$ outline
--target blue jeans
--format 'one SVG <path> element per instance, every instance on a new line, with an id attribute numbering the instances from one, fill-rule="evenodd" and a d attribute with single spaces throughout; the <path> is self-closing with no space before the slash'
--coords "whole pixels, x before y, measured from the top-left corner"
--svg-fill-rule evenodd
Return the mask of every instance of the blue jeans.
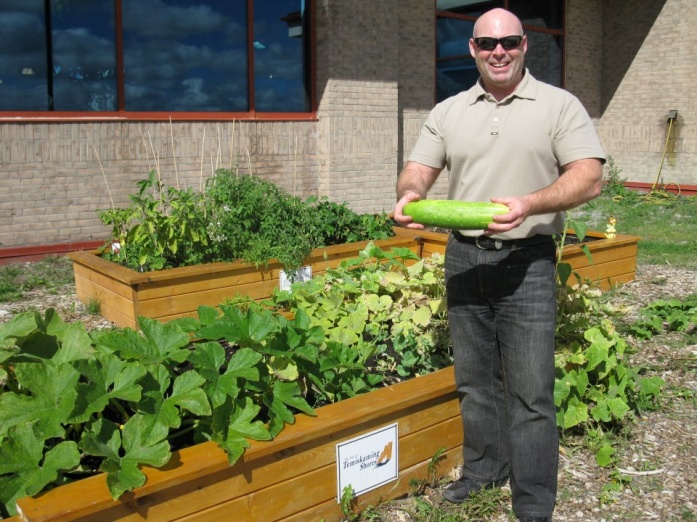
<path id="1" fill-rule="evenodd" d="M 446 250 L 445 267 L 449 321 L 454 353 L 456 382 L 460 398 L 464 434 L 463 453 L 464 461 L 463 476 L 482 481 L 495 481 L 510 476 L 513 508 L 516 516 L 552 517 L 556 498 L 559 442 L 553 393 L 555 376 L 554 356 L 556 311 L 555 272 L 555 246 L 552 239 L 530 245 L 506 247 L 500 250 L 481 250 L 475 245 L 458 242 L 451 233 Z"/>

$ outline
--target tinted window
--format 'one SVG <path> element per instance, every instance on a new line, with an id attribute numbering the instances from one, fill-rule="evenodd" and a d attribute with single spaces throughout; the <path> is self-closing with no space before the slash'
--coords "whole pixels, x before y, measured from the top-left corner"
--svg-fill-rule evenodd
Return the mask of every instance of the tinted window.
<path id="1" fill-rule="evenodd" d="M 257 110 L 271 112 L 287 111 L 294 112 L 310 110 L 310 98 L 305 79 L 309 63 L 305 58 L 306 52 L 310 50 L 305 48 L 303 34 L 308 31 L 304 0 L 255 0 L 254 9 L 254 53 L 255 71 L 254 80 L 255 103 Z"/>
<path id="2" fill-rule="evenodd" d="M 487 1 L 475 0 L 437 0 L 436 5 L 436 10 L 447 11 L 453 13 L 469 15 L 472 16 L 477 17 L 489 10 L 498 7 L 504 7 L 504 0 L 491 0 Z"/>
<path id="3" fill-rule="evenodd" d="M 44 1 L 38 0 L 0 1 L 0 110 L 25 111 L 45 111 L 50 110 L 83 111 L 115 110 L 116 106 L 116 56 L 114 40 L 113 0 L 101 0 L 65 2 L 51 2 L 50 12 L 44 12 Z"/>
<path id="4" fill-rule="evenodd" d="M 170 113 L 179 112 L 243 113 L 248 112 L 311 112 L 312 104 L 310 0 L 0 0 L 0 111 L 46 111 L 81 112 L 85 111 Z"/>
<path id="5" fill-rule="evenodd" d="M 553 29 L 563 29 L 563 5 L 557 0 L 509 0 L 509 9 L 519 17 L 524 25 L 529 25 Z"/>
<path id="6" fill-rule="evenodd" d="M 479 77 L 479 73 L 473 59 L 463 59 L 461 60 L 451 60 L 439 62 L 437 68 L 437 100 L 441 101 L 462 91 L 475 84 Z"/>
<path id="7" fill-rule="evenodd" d="M 123 0 L 123 7 L 125 109 L 129 111 L 249 111 L 247 73 L 247 7 L 245 2 L 224 0 L 201 2 L 186 0 Z"/>

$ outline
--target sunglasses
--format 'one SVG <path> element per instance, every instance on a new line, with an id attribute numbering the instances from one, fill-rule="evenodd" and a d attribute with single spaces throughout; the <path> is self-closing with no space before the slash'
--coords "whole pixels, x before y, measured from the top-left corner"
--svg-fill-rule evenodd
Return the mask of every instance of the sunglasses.
<path id="1" fill-rule="evenodd" d="M 473 38 L 474 41 L 478 48 L 483 51 L 493 51 L 498 45 L 500 43 L 503 49 L 509 51 L 518 48 L 522 42 L 523 36 L 519 36 L 509 36 L 501 38 L 485 37 Z"/>

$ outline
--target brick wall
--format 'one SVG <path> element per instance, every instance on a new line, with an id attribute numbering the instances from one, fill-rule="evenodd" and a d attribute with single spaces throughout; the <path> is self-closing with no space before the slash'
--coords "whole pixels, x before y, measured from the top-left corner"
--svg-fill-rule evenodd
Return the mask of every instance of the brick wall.
<path id="1" fill-rule="evenodd" d="M 435 11 L 431 2 L 420 0 L 404 0 L 400 2 L 399 21 L 399 133 L 399 159 L 398 170 L 401 171 L 418 138 L 422 126 L 429 112 L 433 108 L 435 101 L 435 70 L 434 61 L 436 40 L 435 29 Z M 447 197 L 447 172 L 444 172 L 429 193 L 429 198 L 435 199 Z"/>
<path id="2" fill-rule="evenodd" d="M 378 4 L 370 0 L 325 1 L 318 11 L 318 81 L 319 105 L 318 146 L 322 161 L 320 168 L 320 191 L 334 201 L 345 201 L 357 212 L 371 212 L 391 209 L 394 202 L 394 181 L 397 173 L 398 133 L 397 110 L 398 106 L 399 2 L 395 0 L 383 0 Z"/>
<path id="3" fill-rule="evenodd" d="M 38 124 L 0 123 L 0 246 L 24 246 L 77 240 L 106 239 L 110 230 L 98 220 L 98 210 L 128 204 L 128 196 L 137 191 L 136 182 L 147 178 L 151 168 L 158 171 L 165 186 L 200 187 L 215 169 L 239 165 L 240 173 L 253 173 L 275 182 L 290 192 L 303 197 L 318 193 L 317 180 L 318 167 L 316 126 L 315 122 L 237 122 L 211 123 L 191 122 L 167 123 L 116 122 L 112 123 L 62 123 Z"/>
<path id="4" fill-rule="evenodd" d="M 697 82 L 697 61 L 694 54 L 697 38 L 693 23 L 697 18 L 697 3 L 693 0 L 604 0 L 602 4 L 603 36 L 602 69 L 602 116 L 598 130 L 608 154 L 612 155 L 624 179 L 652 183 L 657 179 L 666 143 L 668 127 L 667 112 L 674 109 L 679 111 L 678 119 L 672 129 L 664 164 L 658 182 L 697 185 L 697 129 L 694 122 L 697 117 L 695 90 Z"/>
<path id="5" fill-rule="evenodd" d="M 567 15 L 565 84 L 565 88 L 577 96 L 584 105 L 590 116 L 595 119 L 601 117 L 602 69 L 602 19 L 599 15 L 602 11 L 602 0 L 568 0 L 567 5 Z"/>

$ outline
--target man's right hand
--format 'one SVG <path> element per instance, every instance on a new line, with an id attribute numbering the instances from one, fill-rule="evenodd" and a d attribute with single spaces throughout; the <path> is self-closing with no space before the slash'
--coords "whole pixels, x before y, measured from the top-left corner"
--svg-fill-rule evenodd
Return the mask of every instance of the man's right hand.
<path id="1" fill-rule="evenodd" d="M 393 218 L 398 225 L 408 228 L 417 229 L 424 229 L 423 225 L 413 222 L 412 218 L 403 214 L 403 207 L 408 203 L 412 201 L 417 201 L 421 199 L 420 195 L 408 190 L 396 204 L 394 208 L 394 214 Z"/>

